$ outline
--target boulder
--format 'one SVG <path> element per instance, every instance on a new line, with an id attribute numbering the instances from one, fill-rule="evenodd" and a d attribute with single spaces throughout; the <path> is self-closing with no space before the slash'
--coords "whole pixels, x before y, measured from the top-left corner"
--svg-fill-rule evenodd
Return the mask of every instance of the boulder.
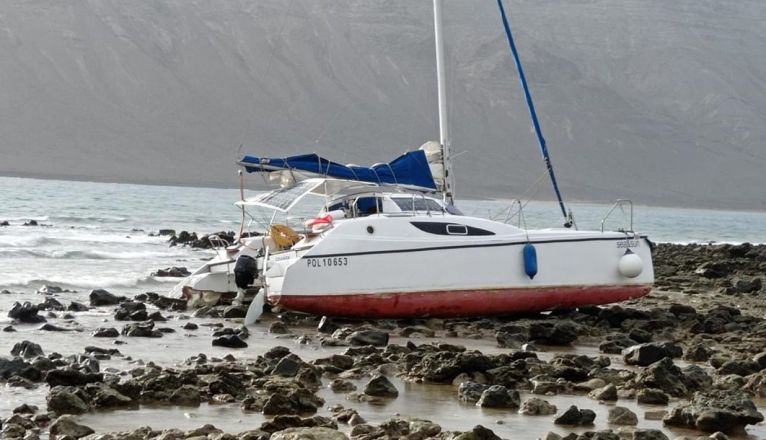
<path id="1" fill-rule="evenodd" d="M 588 396 L 594 399 L 601 401 L 616 401 L 618 398 L 617 387 L 613 384 L 608 384 L 608 385 L 594 390 L 589 393 Z"/>
<path id="2" fill-rule="evenodd" d="M 51 438 L 57 438 L 66 437 L 78 439 L 95 433 L 95 431 L 89 427 L 84 425 L 78 424 L 73 416 L 65 415 L 56 419 L 51 425 L 49 430 Z"/>
<path id="3" fill-rule="evenodd" d="M 138 316 L 142 310 L 146 314 L 146 307 L 143 303 L 134 301 L 122 301 L 119 305 L 115 310 L 114 318 L 119 321 L 132 320 L 131 315 Z"/>
<path id="4" fill-rule="evenodd" d="M 481 425 L 477 425 L 470 431 L 459 434 L 455 437 L 452 438 L 455 440 L 502 440 L 501 437 L 497 436 L 493 431 Z"/>
<path id="5" fill-rule="evenodd" d="M 293 377 L 297 374 L 301 367 L 303 363 L 298 356 L 291 354 L 282 358 L 277 364 L 272 371 L 272 374 L 285 377 Z"/>
<path id="6" fill-rule="evenodd" d="M 389 334 L 383 331 L 371 330 L 362 330 L 360 331 L 356 331 L 350 334 L 347 338 L 348 342 L 353 346 L 364 346 L 368 345 L 375 346 L 384 346 L 388 345 L 389 338 Z"/>
<path id="7" fill-rule="evenodd" d="M 51 389 L 46 399 L 47 403 L 47 409 L 57 414 L 81 414 L 88 411 L 89 407 L 81 397 L 76 394 L 76 389 L 72 387 L 66 387 L 58 386 Z"/>
<path id="8" fill-rule="evenodd" d="M 744 430 L 745 426 L 762 422 L 765 418 L 757 409 L 754 403 L 746 394 L 739 392 L 712 390 L 711 391 L 695 393 L 691 401 L 676 407 L 663 419 L 664 423 L 671 426 L 686 427 L 697 429 L 707 432 L 713 432 L 720 431 L 728 433 Z"/>
<path id="9" fill-rule="evenodd" d="M 26 340 L 14 344 L 11 350 L 11 355 L 15 356 L 19 356 L 25 359 L 29 359 L 34 358 L 40 356 L 44 356 L 43 350 L 40 345 Z"/>
<path id="10" fill-rule="evenodd" d="M 340 328 L 330 317 L 324 316 L 320 320 L 317 329 L 319 333 L 329 334 L 333 333 Z"/>
<path id="11" fill-rule="evenodd" d="M 624 407 L 617 406 L 609 409 L 608 416 L 608 423 L 616 425 L 627 425 L 634 426 L 638 424 L 638 418 L 636 414 L 629 409 Z"/>
<path id="12" fill-rule="evenodd" d="M 643 388 L 654 388 L 659 389 L 668 394 L 675 397 L 684 397 L 701 388 L 712 384 L 712 379 L 703 371 L 698 367 L 692 364 L 683 371 L 675 365 L 670 357 L 665 357 L 646 368 L 637 375 L 635 382 Z M 689 372 L 688 376 L 685 372 Z"/>
<path id="13" fill-rule="evenodd" d="M 294 415 L 315 413 L 324 403 L 323 399 L 315 395 L 305 388 L 299 388 L 286 392 L 280 392 L 272 394 L 268 399 L 264 405 L 262 411 L 264 415 Z"/>
<path id="14" fill-rule="evenodd" d="M 213 339 L 212 344 L 213 346 L 217 346 L 231 348 L 245 348 L 249 345 L 244 341 L 237 335 L 226 335 Z"/>
<path id="15" fill-rule="evenodd" d="M 632 434 L 631 440 L 670 440 L 662 431 L 655 429 L 635 429 Z"/>
<path id="16" fill-rule="evenodd" d="M 626 349 L 624 353 L 624 360 L 626 364 L 631 365 L 647 366 L 666 357 L 675 358 L 682 356 L 683 352 L 679 346 L 666 342 L 661 343 L 646 343 L 633 346 Z"/>
<path id="17" fill-rule="evenodd" d="M 102 327 L 94 330 L 92 334 L 93 337 L 116 338 L 120 336 L 119 331 L 115 328 L 110 328 Z"/>
<path id="18" fill-rule="evenodd" d="M 193 385 L 186 384 L 178 388 L 172 392 L 170 400 L 173 403 L 177 405 L 192 406 L 199 406 L 201 402 L 201 394 L 199 388 Z"/>
<path id="19" fill-rule="evenodd" d="M 476 402 L 482 397 L 482 393 L 490 386 L 470 381 L 464 381 L 466 382 L 461 382 L 458 388 L 458 396 L 459 400 L 470 403 Z"/>
<path id="20" fill-rule="evenodd" d="M 225 308 L 223 312 L 223 318 L 244 318 L 247 313 L 247 308 L 243 305 L 232 305 Z"/>
<path id="21" fill-rule="evenodd" d="M 44 310 L 63 311 L 66 309 L 64 305 L 53 297 L 47 296 L 43 302 L 37 305 L 38 310 Z"/>
<path id="22" fill-rule="evenodd" d="M 287 326 L 282 322 L 278 321 L 276 321 L 269 326 L 268 332 L 272 334 L 288 334 L 289 330 Z"/>
<path id="23" fill-rule="evenodd" d="M 190 276 L 191 274 L 186 267 L 168 267 L 170 268 L 159 269 L 156 271 L 151 273 L 151 276 L 160 277 L 175 277 L 179 278 L 186 277 Z"/>
<path id="24" fill-rule="evenodd" d="M 398 391 L 388 378 L 383 375 L 378 374 L 371 379 L 364 387 L 364 394 L 376 397 L 394 398 L 398 396 Z"/>
<path id="25" fill-rule="evenodd" d="M 270 440 L 348 440 L 348 436 L 338 430 L 322 427 L 295 427 L 276 432 L 271 435 Z"/>
<path id="26" fill-rule="evenodd" d="M 529 328 L 529 339 L 541 344 L 562 346 L 560 345 L 568 345 L 572 342 L 577 339 L 579 328 L 574 322 L 565 320 L 553 323 L 545 322 L 532 323 Z"/>
<path id="27" fill-rule="evenodd" d="M 510 390 L 501 385 L 493 385 L 482 392 L 481 396 L 476 405 L 480 407 L 489 408 L 519 408 L 520 404 L 520 397 L 518 391 L 514 390 Z"/>
<path id="28" fill-rule="evenodd" d="M 84 304 L 75 301 L 71 301 L 69 306 L 67 308 L 68 311 L 77 312 L 84 312 L 90 310 L 90 307 Z"/>
<path id="29" fill-rule="evenodd" d="M 48 370 L 44 380 L 49 386 L 53 387 L 61 385 L 66 386 L 82 386 L 91 383 L 104 382 L 104 375 L 101 373 L 90 373 L 84 372 L 68 367 L 67 368 Z"/>
<path id="30" fill-rule="evenodd" d="M 534 397 L 526 400 L 522 403 L 520 408 L 519 413 L 526 415 L 551 415 L 557 413 L 557 407 L 554 405 L 544 400 L 539 398 Z"/>
<path id="31" fill-rule="evenodd" d="M 650 404 L 667 405 L 669 401 L 669 397 L 666 393 L 661 390 L 652 388 L 645 388 L 638 391 L 636 395 L 637 402 L 643 404 Z"/>
<path id="32" fill-rule="evenodd" d="M 124 325 L 121 334 L 125 336 L 132 337 L 146 337 L 157 338 L 162 337 L 162 332 L 154 329 L 154 322 L 150 321 L 145 322 L 137 323 L 132 323 Z"/>
<path id="33" fill-rule="evenodd" d="M 761 370 L 760 366 L 757 362 L 750 360 L 735 359 L 724 362 L 717 370 L 719 375 L 729 375 L 748 376 Z"/>
<path id="34" fill-rule="evenodd" d="M 131 398 L 108 386 L 104 385 L 104 386 L 99 387 L 92 399 L 94 407 L 99 408 L 120 408 L 131 407 L 137 404 Z"/>
<path id="35" fill-rule="evenodd" d="M 13 376 L 18 376 L 33 380 L 39 380 L 41 375 L 40 371 L 32 365 L 27 362 L 23 359 L 18 357 L 10 358 L 0 357 L 0 378 L 8 379 Z M 37 358 L 41 360 L 45 358 Z"/>
<path id="36" fill-rule="evenodd" d="M 125 300 L 125 297 L 119 297 L 103 289 L 96 289 L 91 291 L 89 295 L 90 305 L 95 307 L 116 305 Z"/>
<path id="37" fill-rule="evenodd" d="M 572 405 L 562 414 L 556 417 L 554 423 L 558 425 L 592 425 L 596 415 L 592 410 L 585 409 L 581 410 L 576 407 L 577 406 Z"/>
<path id="38" fill-rule="evenodd" d="M 12 307 L 7 316 L 21 323 L 41 323 L 47 320 L 43 317 L 38 315 L 39 310 L 37 306 L 32 304 L 29 302 L 25 302 L 22 304 L 18 302 L 15 302 Z"/>
<path id="39" fill-rule="evenodd" d="M 335 379 L 329 384 L 329 388 L 334 392 L 339 393 L 346 393 L 356 391 L 357 387 L 354 383 L 344 379 Z"/>

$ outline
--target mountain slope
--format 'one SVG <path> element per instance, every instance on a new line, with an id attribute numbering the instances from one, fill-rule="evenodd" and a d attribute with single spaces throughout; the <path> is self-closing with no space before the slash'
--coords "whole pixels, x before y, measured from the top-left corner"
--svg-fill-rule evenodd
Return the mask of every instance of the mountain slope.
<path id="1" fill-rule="evenodd" d="M 92 0 L 73 2 L 30 0 L 2 4 L 0 16 L 0 173 L 102 180 L 203 185 L 236 185 L 234 161 L 240 144 L 247 152 L 278 156 L 313 151 L 340 161 L 363 164 L 384 161 L 437 137 L 435 78 L 430 0 L 163 0 Z M 766 109 L 766 34 L 762 33 L 766 4 L 758 1 L 641 0 L 513 0 L 506 3 L 563 192 L 573 199 L 608 200 L 622 196 L 647 204 L 765 209 Z M 461 197 L 550 197 L 549 183 L 530 189 L 544 170 L 494 1 L 445 0 L 448 81 L 454 150 L 468 152 L 456 159 L 457 191 Z"/>

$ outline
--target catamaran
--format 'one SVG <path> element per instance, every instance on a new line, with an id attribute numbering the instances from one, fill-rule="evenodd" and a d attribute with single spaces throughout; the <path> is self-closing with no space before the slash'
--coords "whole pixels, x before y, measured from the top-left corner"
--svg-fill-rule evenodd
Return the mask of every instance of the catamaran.
<path id="1" fill-rule="evenodd" d="M 564 218 L 564 228 L 538 229 L 464 215 L 455 206 L 445 86 L 444 51 L 440 0 L 434 0 L 434 9 L 440 142 L 429 142 L 391 162 L 367 167 L 340 164 L 313 154 L 281 158 L 245 156 L 238 162 L 244 172 L 265 174 L 281 187 L 246 199 L 243 189 L 238 205 L 244 217 L 238 244 L 217 250 L 218 255 L 176 286 L 175 291 L 189 298 L 217 297 L 223 294 L 254 297 L 246 321 L 253 322 L 266 300 L 273 306 L 312 314 L 360 318 L 454 317 L 498 315 L 611 303 L 645 296 L 654 282 L 650 242 L 632 228 L 632 203 L 621 201 L 613 207 L 630 204 L 630 226 L 613 231 L 597 230 L 580 231 L 563 202 L 503 5 L 497 2 L 546 165 Z M 272 211 L 263 235 L 247 236 L 242 233 L 251 209 Z M 289 216 L 307 196 L 319 196 L 323 204 L 315 216 L 297 221 Z M 523 219 L 522 203 L 518 203 L 517 217 Z M 285 214 L 286 221 L 277 221 L 278 214 Z"/>

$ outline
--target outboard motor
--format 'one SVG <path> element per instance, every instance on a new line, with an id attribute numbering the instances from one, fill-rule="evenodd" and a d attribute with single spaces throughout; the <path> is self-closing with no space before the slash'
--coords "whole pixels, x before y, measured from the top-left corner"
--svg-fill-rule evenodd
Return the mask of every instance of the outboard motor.
<path id="1" fill-rule="evenodd" d="M 257 272 L 257 264 L 255 259 L 247 255 L 240 255 L 237 260 L 234 270 L 236 286 L 241 289 L 246 289 L 254 283 Z"/>

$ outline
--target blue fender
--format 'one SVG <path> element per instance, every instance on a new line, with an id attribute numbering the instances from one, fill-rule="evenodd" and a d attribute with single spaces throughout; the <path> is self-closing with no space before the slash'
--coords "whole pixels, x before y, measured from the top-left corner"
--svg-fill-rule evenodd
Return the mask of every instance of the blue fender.
<path id="1" fill-rule="evenodd" d="M 531 279 L 535 277 L 538 272 L 538 268 L 536 250 L 534 246 L 530 243 L 527 243 L 523 249 L 524 265 L 524 269 L 527 276 Z"/>

